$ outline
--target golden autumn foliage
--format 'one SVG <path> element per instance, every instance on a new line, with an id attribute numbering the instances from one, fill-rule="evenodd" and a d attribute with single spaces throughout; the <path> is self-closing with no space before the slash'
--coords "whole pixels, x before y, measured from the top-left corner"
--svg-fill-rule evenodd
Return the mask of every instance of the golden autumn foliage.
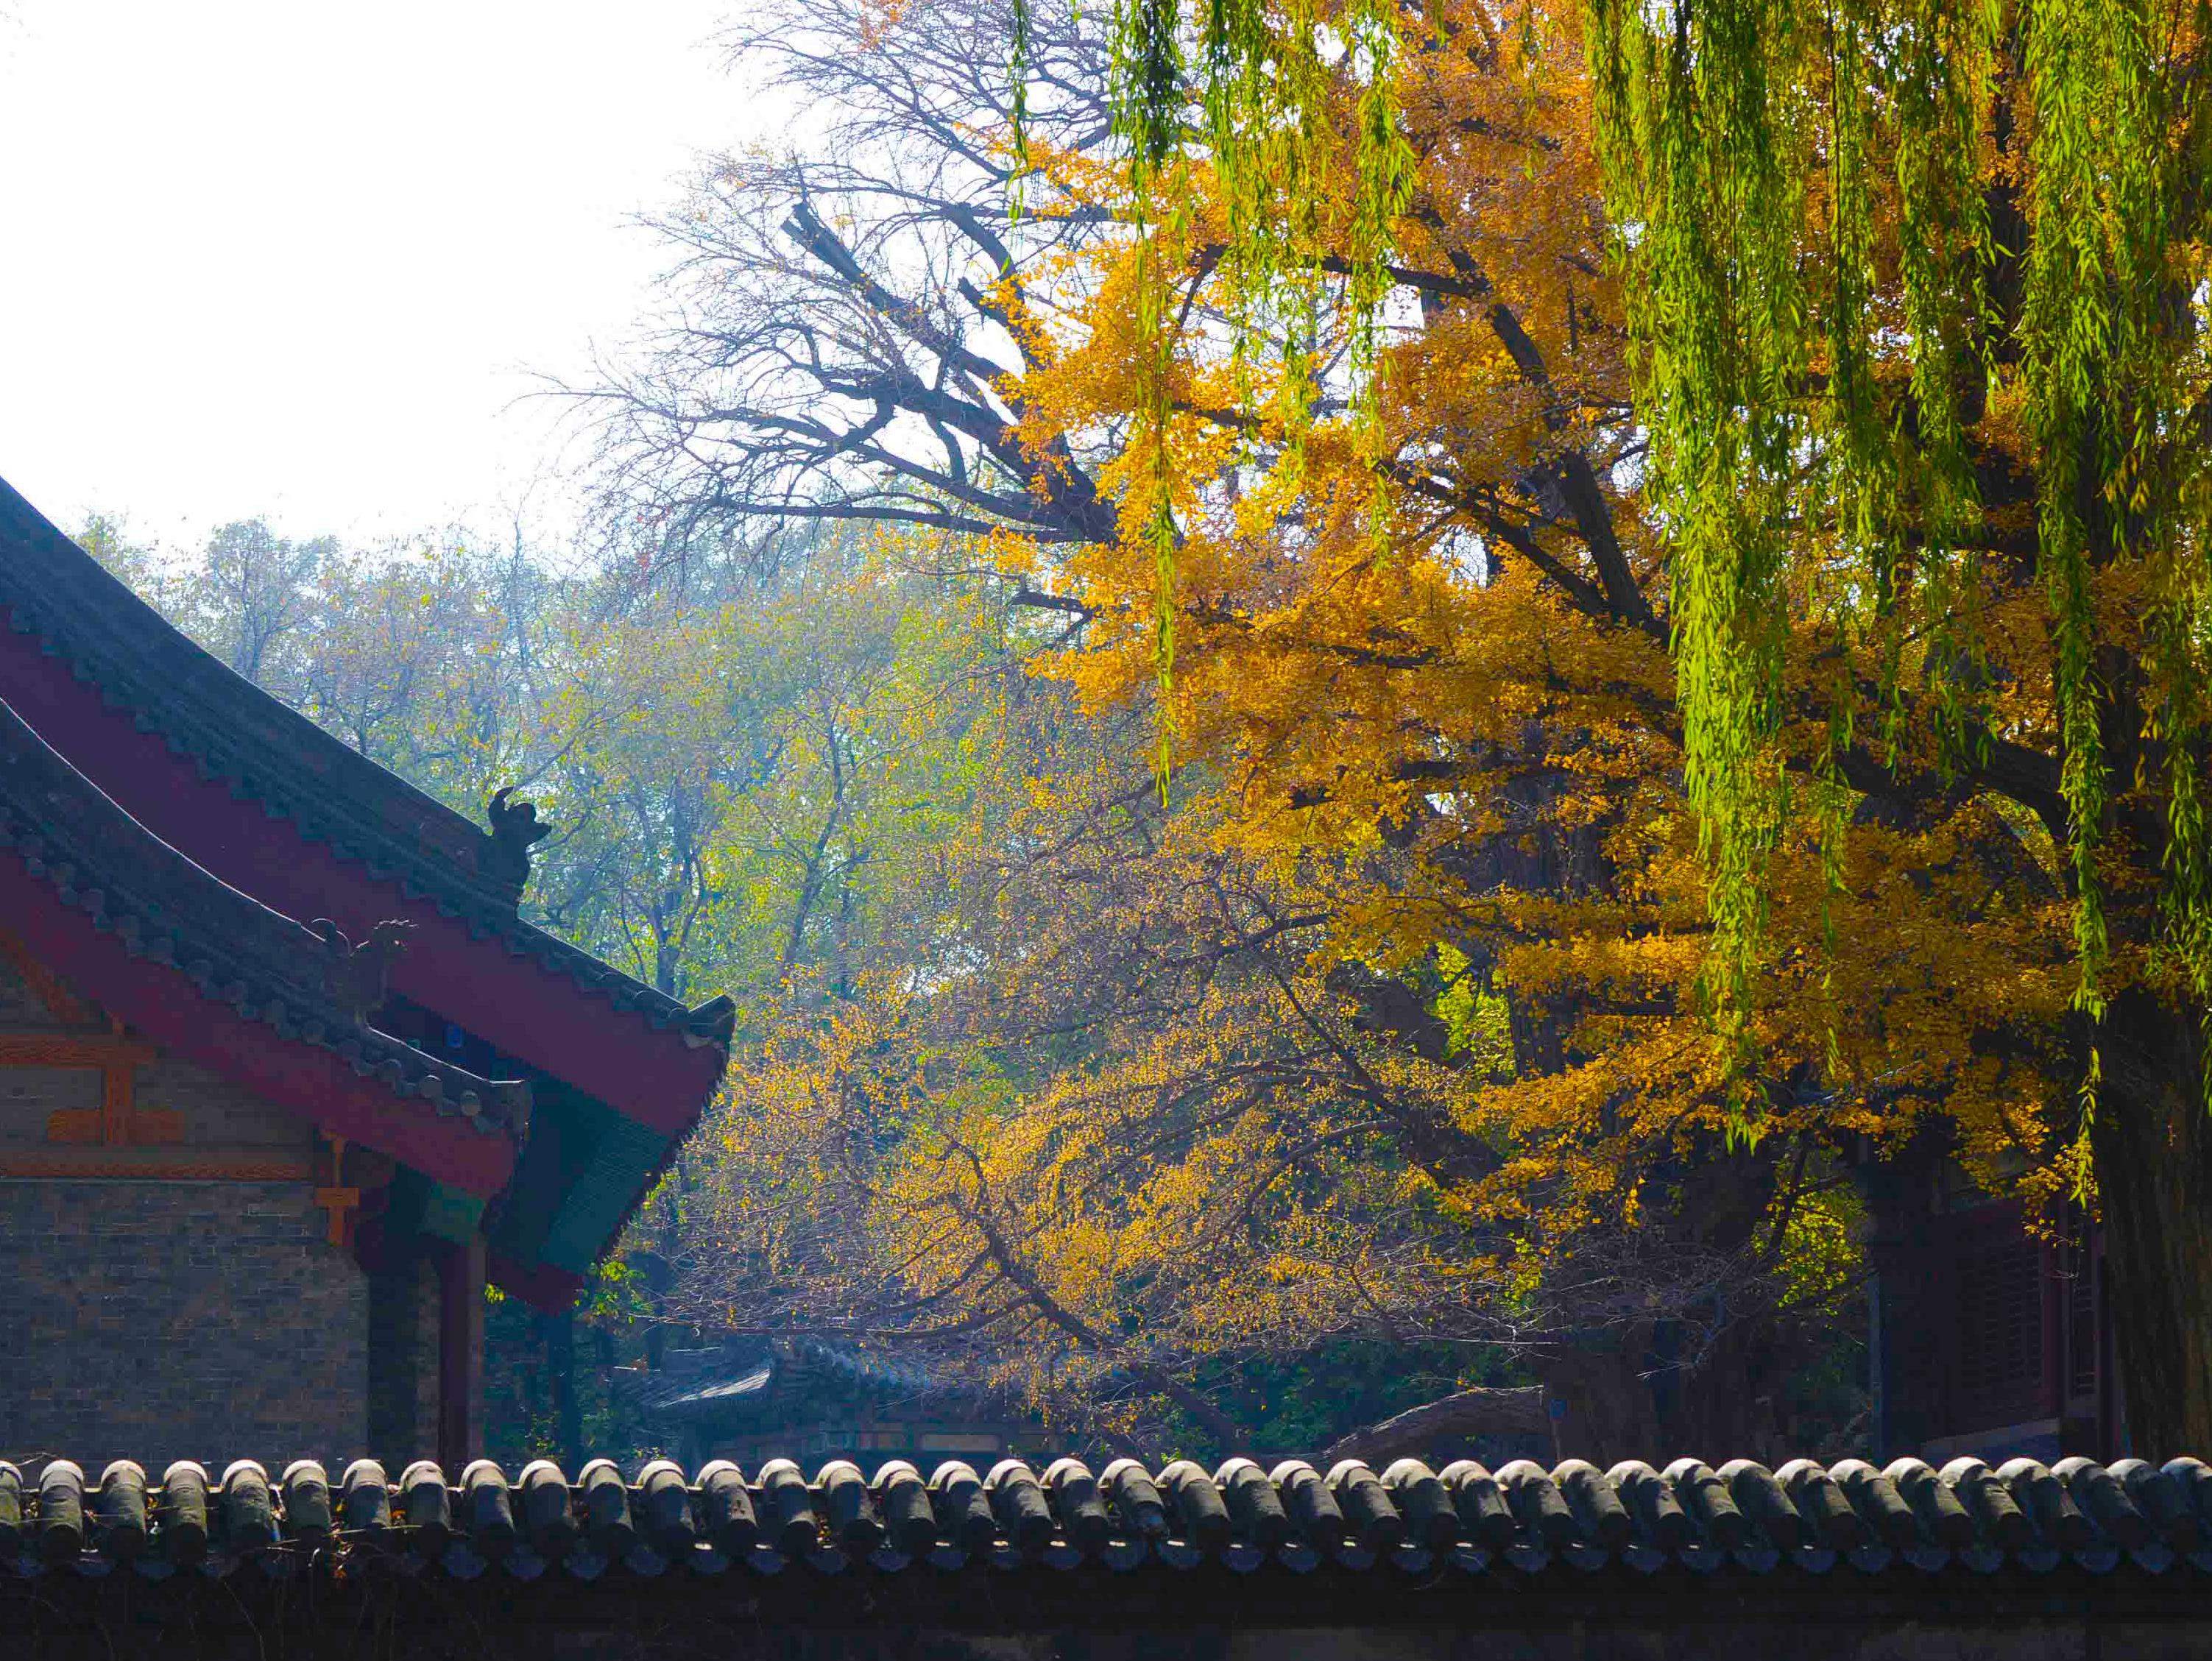
<path id="1" fill-rule="evenodd" d="M 1579 8 L 1453 0 L 1400 21 L 1389 102 L 1408 148 L 1374 379 L 1358 376 L 1364 55 L 1322 53 L 1325 122 L 1243 155 L 1228 185 L 1198 118 L 1140 176 L 1033 135 L 1029 211 L 1079 227 L 973 295 L 1020 348 L 998 389 L 1020 449 L 1000 458 L 1040 504 L 1095 482 L 1118 533 L 994 536 L 995 595 L 1047 596 L 1078 627 L 1034 632 L 1022 717 L 989 805 L 949 850 L 943 888 L 905 897 L 902 946 L 841 999 L 803 982 L 732 1091 L 692 1310 L 726 1325 L 811 1325 L 924 1349 L 1108 1435 L 1152 1436 L 1164 1403 L 1225 1444 L 1256 1423 L 1249 1364 L 1342 1341 L 1454 1353 L 1464 1384 L 1512 1357 L 1568 1403 L 1567 1440 L 1592 1452 L 1779 1437 L 1784 1376 L 1832 1337 L 1860 1275 L 1853 1169 L 1920 1144 L 1948 1149 L 1985 1188 L 2024 1193 L 2047 1225 L 2127 1167 L 2085 1137 L 2078 1094 L 2093 1044 L 2106 1064 L 2098 1126 L 2179 1124 L 2203 998 L 2160 935 L 2161 824 L 2181 801 L 2143 706 L 2116 708 L 2112 821 L 2095 853 L 2112 942 L 2098 968 L 2114 1014 L 2099 1035 L 2086 1028 L 2051 597 L 2038 561 L 2037 453 L 2017 336 L 2021 248 L 1997 248 L 1960 377 L 1962 495 L 1926 425 L 1905 285 L 1929 220 L 1893 173 L 1853 198 L 1870 282 L 1863 372 L 1895 490 L 1871 506 L 1827 470 L 1839 347 L 1784 389 L 1809 411 L 1784 506 L 1770 734 L 1753 759 L 1755 871 L 1716 952 L 1713 818 L 1697 810 L 1676 644 L 1680 545 L 1653 492 L 1651 333 L 1607 214 Z M 2124 706 L 2154 648 L 2203 667 L 2205 642 L 2154 642 L 2138 621 L 2165 562 L 2112 559 L 2090 574 L 2106 683 Z M 2019 87 L 2003 80 L 1969 136 L 1990 215 L 2020 226 Z M 1860 546 L 1878 518 L 1898 586 L 1869 583 Z M 1284 215 L 1273 242 L 1233 222 L 1257 199 Z M 1327 9 L 1293 15 L 1327 32 L 1366 27 Z M 1157 735 L 1169 748 L 1165 795 L 1147 778 Z"/>
<path id="2" fill-rule="evenodd" d="M 2212 539 L 2212 107 L 2201 0 L 1846 1 L 1626 7 L 1604 0 L 1132 2 L 1109 21 L 1015 0 L 1026 126 L 1000 103 L 1001 0 L 763 0 L 739 41 L 810 108 L 844 101 L 821 151 L 728 158 L 666 222 L 682 276 L 656 356 L 599 389 L 618 570 L 494 605 L 489 563 L 349 561 L 232 526 L 173 603 L 235 663 L 459 802 L 526 772 L 554 824 L 532 893 L 544 918 L 671 991 L 729 987 L 743 1007 L 729 1091 L 645 1220 L 674 1276 L 659 1314 L 720 1331 L 817 1331 L 904 1351 L 1103 1444 L 1285 1445 L 1461 1388 L 1543 1383 L 1563 1452 L 1607 1458 L 1852 1437 L 1851 1391 L 1801 1412 L 1808 1362 L 1850 1372 L 1869 1170 L 1939 1155 L 2055 1231 L 2102 1209 L 2133 1435 L 2159 1451 L 2212 1440 L 2212 1138 L 2200 1040 L 2209 1030 Z M 1505 1423 L 1506 1399 L 1471 1390 L 1454 1433 Z"/>
<path id="3" fill-rule="evenodd" d="M 807 987 L 763 1065 L 741 1065 L 716 1203 L 726 1208 L 696 1291 L 702 1318 L 824 1325 L 953 1352 L 1057 1409 L 1126 1428 L 1164 1396 L 1227 1440 L 1234 1424 L 1192 1386 L 1211 1357 L 1294 1354 L 1332 1337 L 1462 1345 L 1470 1377 L 1501 1349 L 1530 1358 L 1607 1437 L 1634 1440 L 1651 1409 L 1620 1402 L 1658 1323 L 1675 1324 L 1684 1360 L 1742 1339 L 1778 1306 L 1824 1314 L 1849 1275 L 1849 1241 L 1807 1219 L 1848 1213 L 1831 1155 L 1846 1131 L 1907 1134 L 1916 1106 L 1985 1090 L 1993 1125 L 2033 1102 L 2033 1078 L 1957 1074 L 1974 1015 L 1962 1008 L 1862 1049 L 1860 1088 L 1823 1087 L 1820 1034 L 1865 989 L 1806 944 L 1769 1016 L 1786 1060 L 1764 1150 L 1724 1163 L 1720 1060 L 1694 995 L 1706 926 L 1693 830 L 1683 809 L 1663 641 L 1606 613 L 1601 579 L 1542 517 L 1561 488 L 1593 493 L 1634 594 L 1658 561 L 1628 491 L 1625 352 L 1603 255 L 1574 42 L 1507 76 L 1468 58 L 1438 64 L 1416 108 L 1472 136 L 1425 169 L 1420 199 L 1469 204 L 1432 232 L 1421 318 L 1389 355 L 1382 419 L 1425 435 L 1393 494 L 1387 547 L 1370 536 L 1365 443 L 1327 385 L 1302 433 L 1225 419 L 1261 366 L 1206 349 L 1196 327 L 1176 361 L 1176 665 L 1164 712 L 1140 708 L 1154 672 L 1146 473 L 1139 446 L 1114 449 L 1100 470 L 1128 535 L 1054 551 L 1000 550 L 1020 580 L 1078 600 L 1091 615 L 1079 643 L 1032 660 L 1075 696 L 1006 817 L 980 826 L 963 880 L 915 938 L 957 937 L 827 1013 Z M 1136 253 L 1115 243 L 1073 252 L 1030 287 L 1073 301 L 1026 314 L 1045 367 L 1020 388 L 1031 450 L 1124 421 L 1142 391 Z M 1176 736 L 1171 801 L 1151 801 L 1139 738 L 1154 718 Z M 1869 829 L 1865 859 L 1900 871 L 1936 859 L 1934 827 L 1911 846 Z M 1190 214 L 1177 260 L 1201 271 L 1222 227 L 1207 207 Z M 1075 158 L 1060 183 L 1114 203 L 1116 175 Z M 1881 934 L 1894 906 L 1873 894 L 1837 930 Z M 1564 452 L 1580 459 L 1565 486 L 1543 477 Z M 1595 1333 L 1607 1373 L 1575 1351 Z"/>

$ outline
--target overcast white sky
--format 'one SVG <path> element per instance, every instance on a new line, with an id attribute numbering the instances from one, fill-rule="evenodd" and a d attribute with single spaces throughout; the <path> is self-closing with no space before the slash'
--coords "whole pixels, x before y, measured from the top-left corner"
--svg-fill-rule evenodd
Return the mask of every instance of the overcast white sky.
<path id="1" fill-rule="evenodd" d="M 0 475 L 65 525 L 91 507 L 124 513 L 138 533 L 188 544 L 224 520 L 264 512 L 283 530 L 371 538 L 495 509 L 522 489 L 548 453 L 543 405 L 508 408 L 535 372 L 577 372 L 592 342 L 617 343 L 641 312 L 659 252 L 626 216 L 669 203 L 694 154 L 746 137 L 746 100 L 709 42 L 738 0 L 0 0 Z"/>

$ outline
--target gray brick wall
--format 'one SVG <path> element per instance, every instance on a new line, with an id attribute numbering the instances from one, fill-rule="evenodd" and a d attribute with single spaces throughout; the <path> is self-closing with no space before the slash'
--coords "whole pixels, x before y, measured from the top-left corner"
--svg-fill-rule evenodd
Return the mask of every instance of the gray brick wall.
<path id="1" fill-rule="evenodd" d="M 439 1324 L 440 1298 L 436 1270 L 425 1253 L 397 1258 L 370 1281 L 368 1332 L 369 1337 L 368 1432 L 369 1450 L 395 1479 L 413 1459 L 438 1456 Z"/>
<path id="2" fill-rule="evenodd" d="M 164 1056 L 137 1070 L 136 1106 L 150 1110 L 173 1110 L 182 1113 L 186 1147 L 266 1151 L 272 1156 L 307 1158 L 318 1144 L 311 1127 L 285 1110 L 240 1090 L 216 1075 L 187 1062 Z M 0 1067 L 0 1149 L 46 1145 L 49 1115 L 57 1108 L 97 1109 L 101 1100 L 101 1075 L 90 1068 Z M 49 1036 L 82 1033 L 58 1026 L 10 966 L 0 961 L 0 1031 Z"/>
<path id="3" fill-rule="evenodd" d="M 58 1025 L 51 1011 L 47 1009 L 24 979 L 6 961 L 0 961 L 0 1024 L 11 1028 L 52 1028 Z"/>
<path id="4" fill-rule="evenodd" d="M 217 1463 L 252 1456 L 277 1467 L 296 1456 L 319 1457 L 337 1466 L 367 1451 L 368 1280 L 347 1256 L 327 1245 L 325 1217 L 307 1185 L 0 1179 L 0 1458 L 64 1453 L 96 1474 L 107 1459 L 130 1456 L 157 1470 L 177 1457 Z"/>
<path id="5" fill-rule="evenodd" d="M 307 1159 L 319 1145 L 311 1126 L 286 1110 L 247 1094 L 216 1076 L 191 1064 L 164 1057 L 137 1070 L 136 1106 L 181 1112 L 185 1147 L 284 1158 Z M 97 1109 L 101 1099 L 101 1075 L 89 1069 L 0 1068 L 0 1149 L 46 1146 L 48 1116 L 58 1108 Z"/>
<path id="6" fill-rule="evenodd" d="M 195 1065 L 165 1056 L 137 1070 L 136 1104 L 143 1108 L 173 1110 L 181 1112 L 186 1147 L 268 1150 L 273 1155 L 306 1157 L 319 1144 L 312 1127 L 289 1111 L 248 1094 L 222 1079 Z"/>
<path id="7" fill-rule="evenodd" d="M 101 1080 L 99 1073 L 86 1069 L 0 1068 L 0 1148 L 46 1146 L 49 1116 L 57 1109 L 96 1110 L 101 1101 Z"/>
<path id="8" fill-rule="evenodd" d="M 101 1100 L 101 1079 L 96 1071 L 82 1069 L 0 1067 L 0 1148 L 44 1143 L 49 1115 L 56 1109 L 97 1109 Z M 10 964 L 0 960 L 0 1032 L 57 1034 L 64 1030 Z"/>
<path id="9" fill-rule="evenodd" d="M 276 1468 L 301 1455 L 341 1464 L 370 1451 L 399 1466 L 436 1452 L 439 1348 L 437 1276 L 427 1258 L 394 1261 L 373 1279 L 327 1240 L 327 1215 L 314 1203 L 313 1182 L 0 1177 L 0 1458 L 65 1454 L 94 1476 L 109 1458 L 131 1457 L 158 1470 L 176 1457 L 219 1464 L 254 1456 Z M 0 1159 L 13 1154 L 135 1161 L 189 1160 L 319 1168 L 323 1143 L 307 1122 L 192 1064 L 162 1055 L 137 1070 L 136 1107 L 180 1117 L 182 1147 L 58 1147 L 47 1140 L 49 1114 L 58 1108 L 97 1109 L 102 1082 L 94 1069 L 0 1067 Z M 11 966 L 0 960 L 0 1032 L 54 1034 L 62 1030 Z"/>

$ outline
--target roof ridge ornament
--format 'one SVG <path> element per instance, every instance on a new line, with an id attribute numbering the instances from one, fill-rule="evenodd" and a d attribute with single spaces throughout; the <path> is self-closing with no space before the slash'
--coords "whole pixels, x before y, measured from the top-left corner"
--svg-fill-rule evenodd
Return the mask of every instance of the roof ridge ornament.
<path id="1" fill-rule="evenodd" d="M 737 1009 L 733 1000 L 726 994 L 720 994 L 688 1012 L 683 1021 L 683 1041 L 690 1047 L 714 1046 L 727 1052 L 733 1039 Z"/>
<path id="2" fill-rule="evenodd" d="M 538 821 L 535 803 L 508 801 L 517 785 L 506 785 L 495 791 L 485 805 L 489 827 L 487 845 L 479 852 L 479 868 L 487 878 L 513 887 L 519 897 L 531 874 L 532 846 L 550 834 L 550 827 Z"/>
<path id="3" fill-rule="evenodd" d="M 308 925 L 322 940 L 328 955 L 323 972 L 325 987 L 335 1003 L 351 1015 L 357 1028 L 368 1028 L 370 1016 L 387 1001 L 390 964 L 407 949 L 407 937 L 416 926 L 407 919 L 386 919 L 376 923 L 359 942 L 350 941 L 331 918 L 317 918 Z"/>

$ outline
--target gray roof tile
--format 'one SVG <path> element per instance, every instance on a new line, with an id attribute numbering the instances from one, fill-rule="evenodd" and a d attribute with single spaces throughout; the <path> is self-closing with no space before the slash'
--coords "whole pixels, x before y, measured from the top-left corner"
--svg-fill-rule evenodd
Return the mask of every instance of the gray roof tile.
<path id="1" fill-rule="evenodd" d="M 1468 1460 L 1437 1470 L 1404 1458 L 1381 1473 L 1349 1460 L 1324 1475 L 1295 1459 L 1267 1471 L 1240 1458 L 1212 1472 L 1183 1460 L 1155 1472 L 1124 1458 L 1097 1472 L 1068 1458 L 1043 1469 L 1007 1458 L 986 1475 L 951 1460 L 928 1475 L 896 1460 L 869 1478 L 842 1459 L 807 1473 L 781 1458 L 749 1475 L 720 1460 L 690 1476 L 663 1458 L 628 1476 L 610 1460 L 593 1460 L 573 1480 L 542 1459 L 514 1475 L 483 1459 L 453 1477 L 420 1460 L 392 1482 L 374 1461 L 356 1461 L 334 1482 L 314 1461 L 295 1461 L 277 1479 L 248 1459 L 213 1477 L 198 1464 L 179 1462 L 156 1479 L 129 1460 L 111 1464 L 95 1482 L 66 1459 L 30 1474 L 0 1463 L 0 1565 L 18 1574 L 230 1575 L 253 1563 L 327 1572 L 379 1562 L 466 1579 L 493 1571 L 519 1579 L 817 1573 L 928 1573 L 971 1564 L 1019 1575 L 1098 1566 L 1127 1574 L 1175 1574 L 1202 1566 L 1522 1578 L 1561 1562 L 1577 1569 L 1795 1576 L 2016 1569 L 2212 1573 L 2212 1473 L 2200 1462 L 2014 1461 L 1997 1470 L 1966 1458 L 1937 1470 L 1911 1458 L 1879 1471 L 1863 1462 L 1793 1461 L 1778 1473 L 1748 1460 L 1613 1467 L 1516 1461 L 1495 1474 Z"/>

